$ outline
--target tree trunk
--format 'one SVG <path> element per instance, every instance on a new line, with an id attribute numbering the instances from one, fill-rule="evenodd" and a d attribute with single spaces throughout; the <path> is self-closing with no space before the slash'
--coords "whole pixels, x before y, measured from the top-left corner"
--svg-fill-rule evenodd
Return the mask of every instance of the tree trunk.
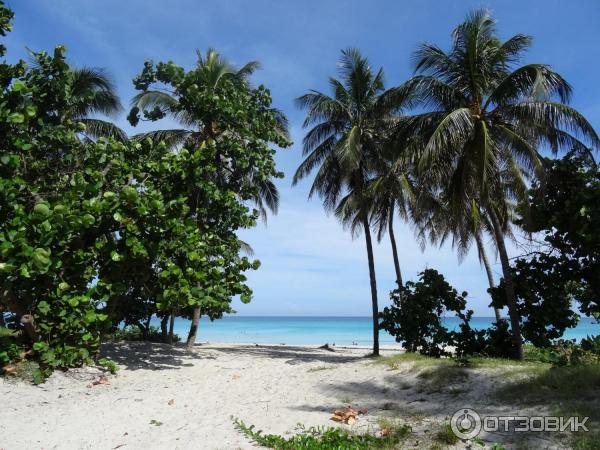
<path id="1" fill-rule="evenodd" d="M 378 304 L 374 260 L 371 236 L 369 223 L 366 215 L 363 219 L 363 224 L 368 257 L 368 261 L 372 303 L 373 337 L 373 356 L 379 356 L 379 335 L 378 312 Z"/>
<path id="2" fill-rule="evenodd" d="M 169 345 L 173 345 L 174 333 L 174 328 L 175 314 L 173 313 L 171 313 L 170 318 L 169 328 L 168 343 Z"/>
<path id="3" fill-rule="evenodd" d="M 145 324 L 145 332 L 146 338 L 144 339 L 148 340 L 150 335 L 150 329 L 151 325 L 152 314 L 149 314 Z"/>
<path id="4" fill-rule="evenodd" d="M 6 323 L 4 317 L 4 312 L 0 311 L 0 327 L 6 327 Z"/>
<path id="5" fill-rule="evenodd" d="M 396 276 L 396 281 L 399 288 L 403 285 L 399 260 L 396 243 L 395 237 L 393 229 L 393 210 L 392 208 L 388 222 L 389 230 L 389 234 L 392 250 L 393 255 L 394 265 Z"/>
<path id="6" fill-rule="evenodd" d="M 516 297 L 514 289 L 514 284 L 504 240 L 504 237 L 499 220 L 492 208 L 488 208 L 489 214 L 493 227 L 502 267 L 504 280 L 506 297 L 511 325 L 513 342 L 515 354 L 515 359 L 523 360 L 523 353 L 522 338 L 519 313 L 517 309 Z"/>
<path id="7" fill-rule="evenodd" d="M 167 344 L 168 340 L 168 330 L 167 326 L 168 324 L 169 316 L 164 316 L 161 320 L 160 327 L 161 325 L 161 330 L 162 342 Z"/>
<path id="8" fill-rule="evenodd" d="M 495 286 L 493 275 L 489 261 L 484 247 L 483 242 L 479 233 L 475 233 L 475 238 L 482 263 L 483 264 L 487 275 L 489 286 L 490 288 L 494 288 Z M 496 320 L 497 323 L 502 319 L 501 314 L 501 309 L 493 307 L 494 311 Z"/>
<path id="9" fill-rule="evenodd" d="M 202 307 L 198 306 L 194 309 L 193 314 L 192 321 L 186 344 L 186 348 L 188 351 L 192 351 L 196 340 L 197 332 L 201 315 L 201 308 Z"/>
<path id="10" fill-rule="evenodd" d="M 25 334 L 31 342 L 35 342 L 39 340 L 38 332 L 34 320 L 33 316 L 26 311 L 15 297 L 8 290 L 3 292 L 0 299 L 9 311 L 15 314 L 16 322 L 21 323 L 25 332 Z"/>

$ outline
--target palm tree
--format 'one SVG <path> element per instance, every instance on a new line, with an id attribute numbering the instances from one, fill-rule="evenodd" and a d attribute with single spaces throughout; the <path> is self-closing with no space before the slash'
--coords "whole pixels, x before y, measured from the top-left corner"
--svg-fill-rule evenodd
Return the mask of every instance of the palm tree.
<path id="1" fill-rule="evenodd" d="M 394 219 L 397 214 L 405 222 L 410 219 L 412 206 L 414 199 L 414 188 L 410 173 L 411 167 L 411 162 L 407 154 L 406 147 L 400 155 L 394 154 L 377 160 L 382 161 L 375 170 L 376 174 L 369 184 L 369 195 L 371 199 L 371 220 L 377 231 L 377 239 L 380 243 L 387 231 L 389 237 L 392 251 L 397 286 L 402 288 L 403 282 L 394 229 Z"/>
<path id="2" fill-rule="evenodd" d="M 155 110 L 179 123 L 183 128 L 159 130 L 138 134 L 132 138 L 139 140 L 149 138 L 157 142 L 162 141 L 171 151 L 183 146 L 196 148 L 209 139 L 218 140 L 227 136 L 219 127 L 218 118 L 206 116 L 200 120 L 189 113 L 185 106 L 180 104 L 174 93 L 160 88 L 159 90 L 146 90 L 133 97 L 132 104 L 133 111 L 144 110 Z M 261 66 L 258 62 L 252 61 L 238 69 L 221 56 L 217 51 L 209 48 L 205 55 L 197 51 L 197 63 L 195 71 L 202 84 L 201 88 L 210 91 L 214 91 L 227 79 L 246 84 L 249 76 Z M 279 204 L 279 194 L 276 186 L 272 180 L 255 178 L 251 172 L 246 182 L 257 187 L 257 194 L 251 199 L 257 208 L 262 218 L 266 223 L 267 209 L 276 215 Z M 193 312 L 191 325 L 187 340 L 187 348 L 192 349 L 194 344 L 201 315 L 201 309 L 198 305 Z M 283 137 L 288 138 L 287 120 L 284 114 L 275 109 L 271 109 L 275 113 L 279 125 L 278 130 Z M 218 170 L 216 178 L 217 184 L 225 175 Z M 241 242 L 242 250 L 247 251 L 252 249 L 245 243 Z"/>
<path id="3" fill-rule="evenodd" d="M 494 289 L 495 285 L 492 271 L 483 240 L 484 233 L 492 234 L 490 222 L 473 203 L 470 209 L 453 210 L 450 206 L 448 201 L 444 200 L 443 193 L 433 193 L 423 190 L 417 200 L 418 206 L 414 208 L 413 220 L 416 226 L 417 235 L 421 243 L 421 247 L 424 248 L 426 240 L 441 247 L 451 236 L 451 246 L 457 250 L 459 264 L 468 253 L 474 240 L 476 245 L 480 264 L 484 267 L 488 280 L 489 287 Z M 500 309 L 493 307 L 496 321 L 502 320 Z"/>
<path id="4" fill-rule="evenodd" d="M 140 110 L 151 110 L 156 108 L 164 114 L 182 125 L 182 128 L 150 131 L 133 136 L 137 139 L 151 138 L 156 141 L 162 141 L 170 148 L 176 148 L 183 145 L 197 145 L 219 133 L 218 124 L 207 117 L 202 123 L 189 115 L 179 104 L 178 100 L 169 91 L 162 90 L 147 90 L 138 94 L 132 99 L 131 106 Z M 232 79 L 244 83 L 254 72 L 260 68 L 260 63 L 256 61 L 247 62 L 243 67 L 238 69 L 221 56 L 216 50 L 209 48 L 204 56 L 198 49 L 197 52 L 196 72 L 202 80 L 203 88 L 214 91 L 224 79 Z M 284 137 L 288 138 L 288 122 L 284 114 L 278 110 L 272 109 L 276 114 L 279 125 L 279 131 Z"/>
<path id="5" fill-rule="evenodd" d="M 89 140 L 97 139 L 103 137 L 125 142 L 128 138 L 125 132 L 113 123 L 96 117 L 98 115 L 109 117 L 114 117 L 124 109 L 117 94 L 112 76 L 105 69 L 90 67 L 70 67 L 66 88 L 69 92 L 72 102 L 70 112 L 72 119 L 85 124 L 85 130 L 82 134 Z M 37 69 L 44 69 L 39 63 L 36 52 L 29 51 L 30 61 L 31 66 Z"/>
<path id="6" fill-rule="evenodd" d="M 111 122 L 93 116 L 100 114 L 111 117 L 122 111 L 122 106 L 114 88 L 114 84 L 110 76 L 103 69 L 85 68 L 73 68 L 70 73 L 70 79 L 69 86 L 72 97 L 76 99 L 73 112 L 74 119 L 86 125 L 85 135 L 89 138 L 96 139 L 102 137 L 112 138 L 123 142 L 127 140 L 127 136 L 125 132 Z"/>
<path id="7" fill-rule="evenodd" d="M 495 23 L 486 10 L 472 12 L 452 33 L 453 42 L 449 53 L 432 44 L 422 44 L 415 54 L 416 70 L 419 74 L 408 81 L 406 85 L 430 111 L 413 117 L 411 127 L 425 142 L 419 164 L 420 173 L 426 173 L 442 186 L 454 211 L 474 204 L 488 217 L 499 254 L 506 287 L 505 291 L 512 331 L 515 357 L 522 358 L 522 340 L 513 282 L 505 241 L 508 225 L 510 202 L 524 195 L 527 180 L 543 170 L 539 150 L 543 145 L 556 152 L 564 148 L 585 148 L 584 139 L 597 148 L 600 141 L 592 127 L 582 115 L 567 104 L 571 93 L 571 87 L 560 75 L 544 64 L 530 64 L 513 68 L 531 42 L 531 37 L 518 34 L 503 42 L 496 36 Z"/>
<path id="8" fill-rule="evenodd" d="M 140 140 L 149 138 L 157 142 L 162 141 L 171 149 L 176 149 L 182 146 L 198 147 L 204 140 L 217 138 L 220 133 L 217 121 L 207 116 L 201 121 L 197 120 L 189 115 L 172 93 L 165 90 L 147 90 L 138 94 L 132 99 L 131 106 L 140 110 L 152 110 L 156 108 L 162 113 L 182 125 L 182 128 L 156 130 L 135 135 L 133 139 Z M 214 91 L 224 79 L 232 79 L 241 82 L 247 82 L 248 77 L 261 67 L 259 62 L 253 60 L 238 69 L 221 56 L 216 50 L 209 48 L 205 55 L 197 51 L 197 65 L 196 70 L 203 82 L 203 87 Z M 278 213 L 279 195 L 277 188 L 272 180 L 253 180 L 250 174 L 248 182 L 253 183 L 258 187 L 258 195 L 252 199 L 259 211 L 262 218 L 266 223 L 268 209 L 274 214 Z M 289 136 L 287 119 L 283 113 L 275 109 L 271 109 L 276 115 L 279 127 L 278 131 L 286 140 Z"/>
<path id="9" fill-rule="evenodd" d="M 298 168 L 293 179 L 293 185 L 318 168 L 309 193 L 309 199 L 316 193 L 321 197 L 326 210 L 335 212 L 345 226 L 349 227 L 355 235 L 362 230 L 365 236 L 370 280 L 373 328 L 373 355 L 379 355 L 378 312 L 377 288 L 371 235 L 369 185 L 375 163 L 379 158 L 381 147 L 390 125 L 392 116 L 404 103 L 403 91 L 396 89 L 385 91 L 383 69 L 373 72 L 367 59 L 356 49 L 343 50 L 339 65 L 340 79 L 329 78 L 332 96 L 316 91 L 311 91 L 297 99 L 298 107 L 308 110 L 303 127 L 312 127 L 303 139 L 303 154 L 305 158 Z"/>

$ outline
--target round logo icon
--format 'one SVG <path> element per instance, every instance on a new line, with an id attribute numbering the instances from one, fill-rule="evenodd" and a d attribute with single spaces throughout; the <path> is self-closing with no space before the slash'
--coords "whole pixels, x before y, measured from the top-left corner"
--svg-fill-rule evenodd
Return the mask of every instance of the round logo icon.
<path id="1" fill-rule="evenodd" d="M 475 437 L 480 433 L 482 426 L 481 418 L 477 412 L 471 409 L 465 408 L 466 409 L 461 409 L 455 412 L 450 421 L 451 429 L 456 436 L 461 439 L 471 439 Z"/>

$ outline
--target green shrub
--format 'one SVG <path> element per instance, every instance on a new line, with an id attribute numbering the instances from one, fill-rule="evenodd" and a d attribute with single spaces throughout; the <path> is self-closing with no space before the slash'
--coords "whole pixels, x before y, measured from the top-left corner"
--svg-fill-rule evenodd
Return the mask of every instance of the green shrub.
<path id="1" fill-rule="evenodd" d="M 445 348 L 454 346 L 456 355 L 460 357 L 479 355 L 498 357 L 512 357 L 512 340 L 507 321 L 501 320 L 486 330 L 475 330 L 469 325 L 473 314 L 473 310 L 466 310 L 466 302 L 467 292 L 458 293 L 438 272 L 432 269 L 427 269 L 419 274 L 419 281 L 415 283 L 410 281 L 400 288 L 391 293 L 392 306 L 384 308 L 380 316 L 382 320 L 381 327 L 393 336 L 410 352 L 418 352 L 424 355 L 438 357 L 451 355 Z M 442 316 L 448 312 L 454 313 L 461 321 L 458 331 L 449 331 L 442 322 Z"/>
<path id="2" fill-rule="evenodd" d="M 582 349 L 590 352 L 600 356 L 600 335 L 595 336 L 587 336 L 586 338 L 582 339 L 580 344 Z"/>
<path id="3" fill-rule="evenodd" d="M 99 366 L 107 370 L 112 374 L 116 374 L 119 369 L 119 366 L 113 361 L 107 358 L 102 358 L 98 360 L 97 359 L 96 364 Z"/>
<path id="4" fill-rule="evenodd" d="M 234 419 L 234 426 L 251 441 L 261 446 L 279 450 L 311 449 L 316 450 L 360 449 L 389 448 L 396 448 L 398 444 L 410 434 L 412 430 L 408 425 L 399 426 L 395 425 L 384 435 L 380 437 L 370 434 L 355 434 L 341 428 L 333 427 L 317 427 L 305 428 L 300 425 L 301 433 L 288 438 L 282 436 L 270 434 L 264 434 L 261 430 L 255 431 L 254 426 L 248 426 L 238 419 Z"/>
<path id="5" fill-rule="evenodd" d="M 24 349 L 23 345 L 19 342 L 18 334 L 12 330 L 5 328 L 0 328 L 0 369 L 14 360 L 18 358 L 21 353 Z"/>
<path id="6" fill-rule="evenodd" d="M 139 327 L 131 325 L 123 328 L 118 328 L 111 334 L 110 338 L 115 341 L 138 341 L 159 342 L 163 342 L 163 337 L 160 329 L 155 326 L 150 326 L 149 331 L 143 334 Z M 173 342 L 180 342 L 181 340 L 180 336 L 174 333 Z"/>
<path id="7" fill-rule="evenodd" d="M 447 283 L 443 276 L 433 269 L 427 269 L 419 274 L 419 282 L 410 281 L 390 294 L 392 305 L 385 308 L 381 315 L 381 328 L 387 331 L 406 349 L 413 352 L 418 351 L 425 355 L 439 357 L 449 354 L 444 348 L 453 344 L 452 333 L 445 328 L 442 322 L 442 317 L 446 311 L 455 312 L 467 322 L 473 311 L 463 312 L 466 305 L 466 291 L 461 295 Z M 465 335 L 469 332 L 464 330 Z"/>
<path id="8" fill-rule="evenodd" d="M 550 362 L 555 366 L 574 366 L 585 365 L 600 364 L 600 354 L 584 349 L 583 345 L 579 345 L 573 340 L 559 340 L 552 348 L 550 351 Z M 590 344 L 586 343 L 587 348 L 593 348 Z"/>

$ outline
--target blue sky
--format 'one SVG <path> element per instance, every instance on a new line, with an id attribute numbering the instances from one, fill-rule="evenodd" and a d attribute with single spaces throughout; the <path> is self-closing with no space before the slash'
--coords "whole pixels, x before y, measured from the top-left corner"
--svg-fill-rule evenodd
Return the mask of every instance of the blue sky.
<path id="1" fill-rule="evenodd" d="M 302 112 L 294 108 L 293 99 L 309 89 L 327 90 L 327 77 L 335 73 L 340 48 L 357 47 L 369 57 L 373 66 L 384 66 L 388 87 L 405 81 L 412 73 L 410 56 L 418 42 L 429 41 L 447 48 L 451 29 L 473 8 L 486 7 L 496 16 L 502 39 L 517 33 L 531 34 L 535 41 L 524 61 L 552 64 L 574 87 L 573 104 L 600 130 L 600 92 L 598 74 L 600 67 L 600 1 L 584 0 L 568 3 L 559 0 L 485 2 L 416 0 L 360 2 L 356 1 L 268 1 L 120 0 L 7 0 L 16 15 L 14 30 L 6 40 L 11 61 L 25 56 L 25 46 L 35 50 L 50 50 L 57 44 L 66 45 L 72 65 L 106 67 L 113 76 L 125 106 L 134 94 L 131 80 L 141 69 L 145 59 L 170 60 L 189 68 L 194 62 L 196 49 L 215 48 L 237 65 L 258 59 L 264 68 L 254 76 L 254 83 L 264 83 L 272 92 L 275 104 L 289 116 L 294 146 L 277 154 L 278 167 L 287 174 L 279 183 L 281 205 L 279 214 L 254 230 L 244 231 L 241 236 L 252 245 L 263 266 L 248 279 L 256 294 L 251 304 L 235 306 L 242 315 L 370 315 L 370 299 L 364 238 L 352 239 L 333 218 L 325 215 L 318 199 L 307 201 L 308 181 L 292 189 L 290 179 L 301 158 Z M 486 278 L 473 252 L 460 264 L 450 247 L 420 249 L 407 225 L 398 224 L 396 233 L 404 279 L 415 278 L 419 271 L 429 266 L 442 272 L 458 290 L 467 290 L 475 315 L 490 315 Z M 375 250 L 380 305 L 384 306 L 395 281 L 389 244 L 384 240 Z M 128 126 L 124 114 L 117 122 L 129 132 L 140 132 Z M 495 277 L 501 272 L 499 262 L 493 257 Z"/>

